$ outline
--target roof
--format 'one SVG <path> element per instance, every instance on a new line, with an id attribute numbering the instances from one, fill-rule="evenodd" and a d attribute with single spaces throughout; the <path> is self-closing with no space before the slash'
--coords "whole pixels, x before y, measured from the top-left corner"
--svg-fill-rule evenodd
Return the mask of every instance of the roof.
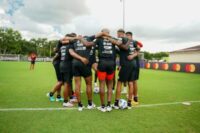
<path id="1" fill-rule="evenodd" d="M 198 46 L 195 46 L 187 48 L 174 51 L 173 51 L 169 53 L 174 53 L 187 52 L 200 51 L 200 45 L 196 45 Z"/>

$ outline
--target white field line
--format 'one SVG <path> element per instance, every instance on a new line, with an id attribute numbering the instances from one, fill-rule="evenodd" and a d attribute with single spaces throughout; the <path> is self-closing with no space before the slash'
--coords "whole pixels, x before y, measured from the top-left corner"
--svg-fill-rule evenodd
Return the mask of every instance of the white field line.
<path id="1" fill-rule="evenodd" d="M 64 108 L 0 108 L 0 112 L 4 112 L 15 111 L 46 111 L 61 110 L 76 110 L 78 109 L 74 107 L 72 108 L 66 108 L 62 107 Z M 183 104 L 183 102 L 196 103 L 200 103 L 200 101 L 185 101 L 181 102 L 175 102 L 165 103 L 151 104 L 147 104 L 139 105 L 132 108 L 136 108 L 151 107 L 161 106 L 174 105 Z M 184 106 L 186 106 L 185 104 Z M 86 107 L 85 109 L 87 109 Z"/>

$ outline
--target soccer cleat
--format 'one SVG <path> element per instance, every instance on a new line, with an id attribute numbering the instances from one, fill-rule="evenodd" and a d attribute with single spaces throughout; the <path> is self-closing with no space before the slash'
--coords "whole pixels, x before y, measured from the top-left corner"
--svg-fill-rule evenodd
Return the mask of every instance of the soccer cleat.
<path id="1" fill-rule="evenodd" d="M 99 106 L 101 107 L 97 107 L 97 109 L 103 112 L 107 112 L 106 111 L 105 107 Z"/>
<path id="2" fill-rule="evenodd" d="M 84 106 L 79 106 L 78 109 L 78 111 L 82 111 L 84 108 Z"/>
<path id="3" fill-rule="evenodd" d="M 52 96 L 50 96 L 50 93 L 47 93 L 47 97 L 49 97 L 49 100 L 52 102 L 56 101 L 54 100 L 56 99 Z"/>
<path id="4" fill-rule="evenodd" d="M 119 108 L 119 106 L 113 105 L 112 104 L 112 108 L 118 110 Z"/>
<path id="5" fill-rule="evenodd" d="M 87 108 L 87 109 L 91 110 L 89 109 L 94 109 L 96 106 L 93 102 L 92 105 L 88 105 Z"/>
<path id="6" fill-rule="evenodd" d="M 71 101 L 69 102 L 73 103 L 77 103 L 78 102 L 77 99 L 73 99 L 75 98 L 69 100 Z"/>
<path id="7" fill-rule="evenodd" d="M 139 102 L 135 102 L 133 99 L 131 103 L 132 106 L 136 106 L 139 105 Z"/>
<path id="8" fill-rule="evenodd" d="M 65 103 L 64 101 L 63 106 L 64 107 L 72 107 L 75 106 L 71 103 L 69 102 Z"/>
<path id="9" fill-rule="evenodd" d="M 108 112 L 112 111 L 112 107 L 111 106 L 107 106 L 106 109 Z"/>
<path id="10" fill-rule="evenodd" d="M 56 98 L 56 102 L 63 102 L 64 100 L 62 97 L 60 98 Z"/>
<path id="11" fill-rule="evenodd" d="M 127 109 L 132 109 L 132 107 L 131 106 L 127 106 Z"/>

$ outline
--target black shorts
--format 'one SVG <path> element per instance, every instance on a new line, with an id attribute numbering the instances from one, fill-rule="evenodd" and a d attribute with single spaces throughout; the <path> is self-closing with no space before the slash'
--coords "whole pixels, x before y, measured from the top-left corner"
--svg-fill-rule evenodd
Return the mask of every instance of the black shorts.
<path id="1" fill-rule="evenodd" d="M 133 65 L 123 65 L 125 66 L 121 66 L 121 68 L 119 72 L 119 77 L 118 81 L 125 82 L 135 81 L 137 79 L 136 74 L 137 76 L 136 71 L 136 67 Z"/>
<path id="2" fill-rule="evenodd" d="M 69 72 L 61 72 L 61 77 L 63 82 L 65 83 L 65 82 L 72 85 L 72 80 L 73 76 L 71 71 L 67 71 Z"/>
<path id="3" fill-rule="evenodd" d="M 113 74 L 115 70 L 115 62 L 114 61 L 100 60 L 98 64 L 98 71 L 102 72 L 106 72 L 108 74 Z"/>
<path id="4" fill-rule="evenodd" d="M 81 62 L 73 62 L 72 66 L 73 72 L 73 76 L 77 77 L 82 76 L 85 78 L 91 76 L 92 75 L 91 68 L 89 65 L 86 65 Z"/>
<path id="5" fill-rule="evenodd" d="M 54 68 L 56 73 L 57 81 L 63 82 L 61 81 L 63 81 L 62 78 L 60 70 L 60 65 L 61 64 L 57 63 L 52 65 L 54 65 Z"/>
<path id="6" fill-rule="evenodd" d="M 31 61 L 31 64 L 35 64 L 35 61 Z"/>
<path id="7" fill-rule="evenodd" d="M 135 71 L 135 76 L 134 74 L 135 78 L 133 79 L 138 80 L 139 78 L 140 68 L 136 68 Z"/>

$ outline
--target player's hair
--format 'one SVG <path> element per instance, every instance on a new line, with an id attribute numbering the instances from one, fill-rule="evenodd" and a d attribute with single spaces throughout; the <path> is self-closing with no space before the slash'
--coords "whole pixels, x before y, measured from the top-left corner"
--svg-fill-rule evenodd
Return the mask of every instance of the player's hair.
<path id="1" fill-rule="evenodd" d="M 132 32 L 128 31 L 128 32 L 125 33 L 132 36 Z"/>
<path id="2" fill-rule="evenodd" d="M 76 33 L 72 33 L 70 34 L 72 37 L 76 37 L 78 35 Z"/>
<path id="3" fill-rule="evenodd" d="M 125 30 L 123 29 L 119 29 L 117 32 L 125 33 Z"/>
<path id="4" fill-rule="evenodd" d="M 110 32 L 110 30 L 106 28 L 104 28 L 100 31 L 103 32 L 111 33 Z"/>
<path id="5" fill-rule="evenodd" d="M 69 33 L 71 34 L 67 34 L 64 36 L 69 37 L 74 37 L 78 35 L 75 33 Z"/>

